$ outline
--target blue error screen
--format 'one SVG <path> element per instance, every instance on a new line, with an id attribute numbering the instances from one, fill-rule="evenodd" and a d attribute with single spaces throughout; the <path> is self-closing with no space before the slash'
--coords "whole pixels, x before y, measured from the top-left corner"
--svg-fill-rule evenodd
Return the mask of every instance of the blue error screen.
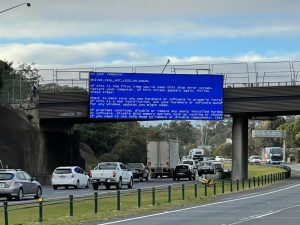
<path id="1" fill-rule="evenodd" d="M 223 75 L 209 75 L 163 74 L 129 73 L 114 73 L 92 72 L 90 74 L 90 119 L 111 119 L 134 120 L 223 120 Z"/>

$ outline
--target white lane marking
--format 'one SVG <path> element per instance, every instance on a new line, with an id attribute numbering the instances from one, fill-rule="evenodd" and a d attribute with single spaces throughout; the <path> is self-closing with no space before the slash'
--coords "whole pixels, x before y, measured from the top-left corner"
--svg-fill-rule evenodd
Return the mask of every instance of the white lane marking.
<path id="1" fill-rule="evenodd" d="M 296 184 L 289 187 L 284 188 L 269 192 L 255 195 L 251 196 L 242 197 L 234 199 L 223 201 L 213 203 L 202 205 L 185 208 L 176 210 L 161 212 L 163 213 L 158 213 L 142 216 L 125 219 L 121 220 L 96 224 L 99 225 L 107 225 L 121 223 L 125 222 L 130 221 L 147 218 L 156 216 L 168 214 L 173 213 L 180 212 L 192 209 L 202 208 L 207 206 L 211 206 L 226 203 L 233 202 L 248 199 L 258 197 L 268 195 L 286 190 L 296 187 L 300 186 L 300 184 Z"/>
<path id="2" fill-rule="evenodd" d="M 261 218 L 274 214 L 278 213 L 285 210 L 297 207 L 299 207 L 300 205 L 293 205 L 295 206 L 291 206 L 279 209 L 279 210 L 274 211 L 270 211 L 263 214 L 255 215 L 248 217 L 240 219 L 240 221 L 233 223 L 227 225 L 233 225 L 238 224 L 252 220 Z"/>

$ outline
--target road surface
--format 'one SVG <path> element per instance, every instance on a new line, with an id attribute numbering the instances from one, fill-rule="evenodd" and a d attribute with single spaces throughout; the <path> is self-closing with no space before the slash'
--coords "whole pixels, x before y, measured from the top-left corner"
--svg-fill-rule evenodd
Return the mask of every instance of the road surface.
<path id="1" fill-rule="evenodd" d="M 111 224 L 120 225 L 190 225 L 233 225 L 237 224 L 244 225 L 300 225 L 300 181 L 297 177 L 280 183 L 274 184 L 266 188 L 245 193 L 237 193 L 232 195 L 219 198 L 219 201 L 213 203 L 186 208 L 154 214 L 101 223 L 92 223 L 95 225 L 107 225 Z"/>

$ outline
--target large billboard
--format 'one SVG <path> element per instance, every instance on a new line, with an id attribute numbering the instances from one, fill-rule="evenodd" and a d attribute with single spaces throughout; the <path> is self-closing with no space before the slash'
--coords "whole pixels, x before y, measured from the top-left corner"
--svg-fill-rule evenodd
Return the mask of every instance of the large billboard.
<path id="1" fill-rule="evenodd" d="M 129 73 L 114 73 L 90 72 L 90 119 L 110 119 L 133 120 L 223 120 L 223 75 L 215 75 L 199 74 L 195 75 L 179 74 L 163 74 Z"/>

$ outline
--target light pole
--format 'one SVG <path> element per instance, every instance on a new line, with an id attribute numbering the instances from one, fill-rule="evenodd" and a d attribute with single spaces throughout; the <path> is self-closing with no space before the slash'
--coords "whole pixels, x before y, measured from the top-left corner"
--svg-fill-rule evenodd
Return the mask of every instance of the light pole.
<path id="1" fill-rule="evenodd" d="M 20 6 L 25 5 L 28 7 L 31 7 L 31 4 L 29 3 L 21 3 L 21 4 L 14 6 L 4 10 L 0 11 L 0 13 L 3 13 L 12 9 L 16 8 Z"/>

